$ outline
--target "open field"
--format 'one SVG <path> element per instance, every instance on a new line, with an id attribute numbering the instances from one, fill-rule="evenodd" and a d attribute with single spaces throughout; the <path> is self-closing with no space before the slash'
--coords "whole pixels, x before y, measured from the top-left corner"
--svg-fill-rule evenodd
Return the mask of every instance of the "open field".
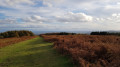
<path id="1" fill-rule="evenodd" d="M 56 50 L 65 55 L 66 55 L 70 56 L 73 61 L 74 64 L 78 65 L 78 67 L 119 67 L 120 65 L 120 37 L 118 36 L 111 36 L 105 35 L 107 36 L 102 35 L 104 36 L 96 35 L 42 35 L 42 36 L 45 40 L 46 41 L 50 42 L 54 42 L 54 48 L 58 49 Z"/>
<path id="2" fill-rule="evenodd" d="M 73 67 L 73 63 L 72 65 L 70 61 L 69 58 L 63 56 L 58 53 L 54 50 L 52 45 L 54 44 L 52 43 L 50 43 L 44 42 L 42 38 L 39 37 L 29 40 L 18 43 L 8 46 L 4 47 L 0 49 L 0 67 Z"/>
<path id="3" fill-rule="evenodd" d="M 0 39 L 0 48 L 5 46 L 17 43 L 22 41 L 31 39 L 37 37 L 35 36 L 24 36 L 22 37 L 18 37 L 6 38 Z"/>

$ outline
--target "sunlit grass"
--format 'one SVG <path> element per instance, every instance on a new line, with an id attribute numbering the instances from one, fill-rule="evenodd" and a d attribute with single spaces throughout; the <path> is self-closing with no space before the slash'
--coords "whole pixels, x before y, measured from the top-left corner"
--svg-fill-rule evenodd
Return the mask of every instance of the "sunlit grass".
<path id="1" fill-rule="evenodd" d="M 54 50 L 52 46 L 54 44 L 50 43 L 44 42 L 42 38 L 36 37 L 38 38 L 36 38 L 22 42 L 12 45 L 5 47 L 0 49 L 0 67 L 73 67 L 73 66 L 70 61 L 67 57 L 62 56 Z"/>

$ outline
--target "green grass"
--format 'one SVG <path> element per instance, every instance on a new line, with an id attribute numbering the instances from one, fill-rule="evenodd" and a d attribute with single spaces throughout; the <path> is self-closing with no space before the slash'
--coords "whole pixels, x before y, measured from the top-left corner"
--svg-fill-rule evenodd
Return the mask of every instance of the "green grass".
<path id="1" fill-rule="evenodd" d="M 73 65 L 67 57 L 63 56 L 56 52 L 56 50 L 54 50 L 52 45 L 54 44 L 50 43 L 44 42 L 42 38 L 40 37 L 35 38 L 30 40 L 25 41 L 12 45 L 5 47 L 0 49 L 0 67 L 73 67 Z"/>

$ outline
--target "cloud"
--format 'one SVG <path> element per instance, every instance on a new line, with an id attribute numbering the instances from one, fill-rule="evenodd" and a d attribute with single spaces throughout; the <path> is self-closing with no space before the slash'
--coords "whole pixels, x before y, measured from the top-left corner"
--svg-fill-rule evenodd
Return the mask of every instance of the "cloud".
<path id="1" fill-rule="evenodd" d="M 12 24 L 17 23 L 16 19 L 11 19 L 7 18 L 9 19 L 0 19 L 0 24 Z"/>
<path id="2" fill-rule="evenodd" d="M 0 0 L 0 6 L 8 7 L 13 6 L 15 7 L 16 5 L 23 4 L 33 5 L 35 3 L 31 0 Z"/>
<path id="3" fill-rule="evenodd" d="M 115 13 L 111 14 L 111 16 L 103 18 L 96 18 L 97 20 L 97 22 L 105 22 L 102 24 L 106 23 L 110 24 L 111 23 L 120 23 L 120 13 Z"/>
<path id="4" fill-rule="evenodd" d="M 52 29 L 63 30 L 76 30 L 76 29 L 80 30 L 84 29 L 82 30 L 94 29 L 98 30 L 103 29 L 105 30 L 118 29 L 116 30 L 120 29 L 120 7 L 119 0 L 90 0 L 92 1 L 86 0 L 0 0 L 0 13 L 4 14 L 6 16 L 13 17 L 11 18 L 6 17 L 5 19 L 0 19 L 0 27 L 7 28 L 36 28 L 43 29 L 47 30 L 48 28 L 52 30 Z M 17 17 L 23 20 L 20 22 L 17 21 Z"/>
<path id="5" fill-rule="evenodd" d="M 47 19 L 43 17 L 36 15 L 34 15 L 32 16 L 21 19 L 25 22 L 34 23 L 42 23 L 47 21 Z"/>
<path id="6" fill-rule="evenodd" d="M 51 17 L 53 18 L 49 17 L 42 17 L 38 15 L 34 15 L 29 17 L 23 18 L 24 23 L 25 22 L 29 22 L 30 24 L 30 22 L 35 23 L 55 23 L 60 22 L 58 23 L 65 22 L 63 23 L 76 22 L 91 22 L 93 19 L 93 17 L 85 14 L 86 13 L 77 13 L 70 12 L 56 16 Z"/>
<path id="7" fill-rule="evenodd" d="M 53 5 L 51 3 L 44 1 L 43 0 L 43 4 L 49 6 L 47 7 L 52 7 Z"/>
<path id="8" fill-rule="evenodd" d="M 86 13 L 78 13 L 68 12 L 68 13 L 62 16 L 56 16 L 57 20 L 60 22 L 91 22 L 93 19 L 93 17 L 85 14 Z"/>

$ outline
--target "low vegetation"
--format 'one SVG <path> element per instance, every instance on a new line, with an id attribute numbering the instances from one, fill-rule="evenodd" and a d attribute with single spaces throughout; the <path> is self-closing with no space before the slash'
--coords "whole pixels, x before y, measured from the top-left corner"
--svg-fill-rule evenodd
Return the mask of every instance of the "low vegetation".
<path id="1" fill-rule="evenodd" d="M 35 36 L 33 35 L 35 34 L 30 31 L 24 30 L 19 30 L 21 31 L 14 30 L 16 31 L 9 31 L 1 33 L 0 34 L 0 39 L 5 38 L 16 37 L 29 36 Z"/>
<path id="2" fill-rule="evenodd" d="M 3 47 L 13 44 L 23 41 L 31 39 L 37 37 L 35 36 L 22 36 L 24 37 L 21 37 L 17 38 L 19 37 L 6 38 L 0 39 L 0 48 Z"/>
<path id="3" fill-rule="evenodd" d="M 57 51 L 65 55 L 66 55 L 70 56 L 74 64 L 78 65 L 78 67 L 119 67 L 120 65 L 120 37 L 118 36 L 109 35 L 107 36 L 91 35 L 42 35 L 42 36 L 45 40 L 46 41 L 50 42 L 54 42 L 54 49 L 55 47 Z"/>

